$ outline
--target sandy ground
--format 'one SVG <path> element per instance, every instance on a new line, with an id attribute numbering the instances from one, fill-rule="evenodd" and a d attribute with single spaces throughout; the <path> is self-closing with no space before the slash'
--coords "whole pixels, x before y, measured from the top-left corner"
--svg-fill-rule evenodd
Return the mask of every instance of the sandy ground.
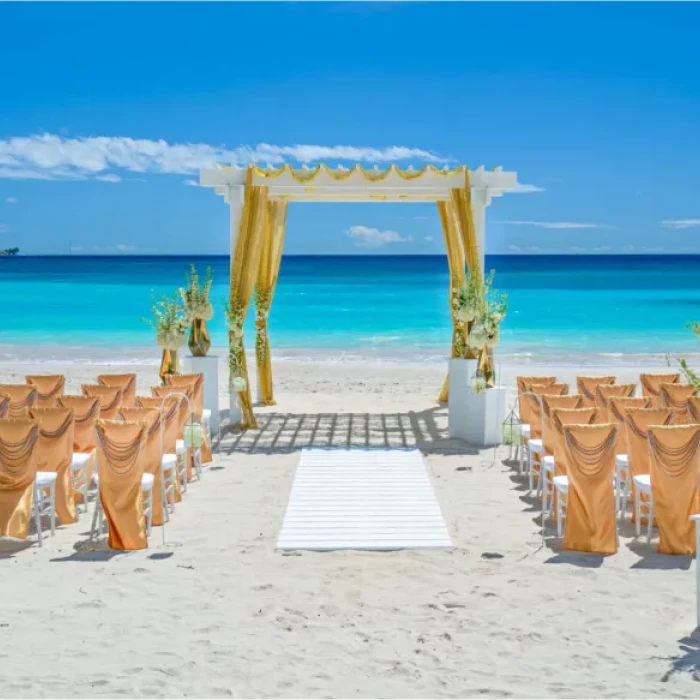
<path id="1" fill-rule="evenodd" d="M 191 489 L 166 528 L 154 528 L 149 551 L 123 554 L 87 545 L 89 518 L 59 530 L 43 549 L 0 545 L 0 697 L 194 696 L 199 697 L 450 697 L 478 696 L 555 697 L 697 697 L 700 692 L 700 637 L 691 636 L 695 618 L 694 566 L 689 558 L 660 556 L 634 537 L 629 523 L 622 526 L 620 553 L 606 558 L 561 553 L 550 526 L 542 538 L 536 501 L 529 499 L 505 448 L 480 452 L 446 437 L 446 411 L 434 402 L 444 374 L 440 365 L 347 364 L 282 362 L 275 365 L 279 406 L 258 410 L 261 431 L 226 435 L 213 467 Z M 454 550 L 381 553 L 344 552 L 279 554 L 274 550 L 300 449 L 307 445 L 416 445 L 422 450 L 455 545 Z M 30 371 L 66 371 L 70 390 L 106 369 L 86 361 L 76 365 L 0 365 L 0 381 L 14 380 Z M 502 366 L 503 378 L 553 369 L 564 379 L 575 377 L 575 367 Z M 156 381 L 156 363 L 128 366 L 139 373 L 140 392 Z M 638 375 L 636 362 L 617 361 L 616 372 L 621 379 Z M 611 368 L 586 367 L 590 375 Z"/>

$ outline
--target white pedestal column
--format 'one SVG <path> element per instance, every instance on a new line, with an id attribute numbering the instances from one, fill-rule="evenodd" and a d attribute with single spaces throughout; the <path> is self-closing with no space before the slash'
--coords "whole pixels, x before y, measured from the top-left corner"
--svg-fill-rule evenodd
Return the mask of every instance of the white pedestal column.
<path id="1" fill-rule="evenodd" d="M 502 426 L 505 419 L 505 412 L 507 387 L 496 387 L 485 389 L 480 393 L 473 392 L 470 387 L 468 392 L 466 441 L 478 447 L 489 447 L 499 445 L 502 441 Z"/>
<path id="2" fill-rule="evenodd" d="M 468 439 L 468 417 L 469 387 L 473 377 L 477 370 L 477 361 L 455 358 L 451 358 L 449 362 L 448 407 L 448 429 L 450 438 Z"/>
<path id="3" fill-rule="evenodd" d="M 232 425 L 239 425 L 242 421 L 243 418 L 242 413 L 242 409 L 236 392 L 230 390 L 229 397 L 229 423 Z"/>
<path id="4" fill-rule="evenodd" d="M 183 369 L 183 373 L 202 373 L 204 376 L 204 385 L 203 408 L 211 411 L 211 417 L 210 430 L 217 431 L 219 423 L 219 393 L 218 370 L 219 356 L 210 355 L 203 357 L 196 357 L 189 355 L 182 358 Z"/>

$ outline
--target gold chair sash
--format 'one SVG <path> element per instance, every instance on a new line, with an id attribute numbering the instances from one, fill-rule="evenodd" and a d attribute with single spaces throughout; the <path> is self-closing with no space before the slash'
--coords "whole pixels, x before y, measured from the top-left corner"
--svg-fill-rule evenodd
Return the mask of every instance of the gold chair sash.
<path id="1" fill-rule="evenodd" d="M 34 386 L 27 384 L 0 384 L 0 393 L 10 398 L 7 416 L 11 419 L 18 419 L 27 418 L 29 413 L 29 409 L 34 406 L 37 398 L 37 391 Z"/>
<path id="2" fill-rule="evenodd" d="M 700 512 L 700 499 L 698 495 L 698 474 L 700 466 L 700 425 L 694 424 L 665 427 L 651 427 L 648 432 L 649 449 L 651 458 L 651 482 L 655 515 L 660 533 L 658 552 L 666 554 L 695 554 L 696 550 L 695 523 L 690 520 L 690 516 Z"/>
<path id="3" fill-rule="evenodd" d="M 553 424 L 553 411 L 556 409 L 576 409 L 581 407 L 582 397 L 577 394 L 565 394 L 563 395 L 542 395 L 542 407 L 544 410 L 544 420 L 543 424 L 544 428 L 543 441 L 544 449 L 546 455 L 554 455 L 554 434 L 555 428 Z"/>
<path id="4" fill-rule="evenodd" d="M 580 408 L 572 409 L 556 408 L 552 410 L 553 444 L 553 453 L 555 461 L 555 475 L 567 475 L 567 456 L 565 447 L 563 429 L 572 425 L 582 425 L 592 424 L 596 422 L 597 413 L 595 408 Z"/>
<path id="5" fill-rule="evenodd" d="M 551 384 L 549 385 L 529 385 L 529 393 L 525 397 L 529 406 L 530 428 L 530 434 L 532 439 L 542 439 L 543 422 L 542 407 L 538 398 L 548 395 L 560 396 L 561 395 L 568 394 L 569 384 Z"/>
<path id="6" fill-rule="evenodd" d="M 634 397 L 612 396 L 608 400 L 608 418 L 610 423 L 615 423 L 618 428 L 616 450 L 616 454 L 627 454 L 627 446 L 625 422 L 625 417 L 629 409 L 634 408 L 653 408 L 653 400 L 649 397 Z"/>
<path id="7" fill-rule="evenodd" d="M 121 406 L 129 408 L 134 406 L 136 391 L 136 374 L 131 373 L 125 374 L 108 374 L 98 375 L 97 380 L 98 384 L 110 387 L 121 389 L 122 395 Z"/>
<path id="8" fill-rule="evenodd" d="M 689 414 L 691 418 L 691 423 L 700 423 L 700 397 L 696 396 L 692 396 L 687 401 L 687 409 Z M 1 409 L 0 411 L 0 418 L 1 416 Z"/>
<path id="9" fill-rule="evenodd" d="M 572 425 L 563 428 L 567 456 L 568 486 L 565 532 L 563 548 L 569 550 L 605 554 L 611 554 L 617 552 L 617 543 L 613 481 L 615 455 L 614 451 L 617 428 L 612 424 Z"/>
<path id="10" fill-rule="evenodd" d="M 148 428 L 146 423 L 123 422 L 99 419 L 96 428 L 98 448 L 99 482 L 99 496 L 108 526 L 110 548 L 118 550 L 133 550 L 147 548 L 146 525 L 141 488 L 141 483 L 144 470 L 142 456 L 142 452 Z"/>
<path id="11" fill-rule="evenodd" d="M 191 393 L 193 405 L 193 411 L 197 420 L 200 421 L 203 413 L 204 385 L 204 374 L 181 375 L 167 375 L 166 380 L 168 386 L 188 388 Z M 208 463 L 212 461 L 212 454 L 207 431 L 203 431 L 202 436 L 201 455 L 202 463 Z M 272 387 L 271 370 L 271 364 L 270 367 L 270 392 Z"/>
<path id="12" fill-rule="evenodd" d="M 556 377 L 520 376 L 516 378 L 518 395 L 519 415 L 520 419 L 523 424 L 531 424 L 529 402 L 523 394 L 530 391 L 530 386 L 544 386 L 557 383 Z"/>
<path id="13" fill-rule="evenodd" d="M 678 425 L 687 424 L 691 422 L 692 418 L 688 410 L 688 400 L 697 394 L 695 386 L 691 384 L 669 383 L 662 383 L 660 386 L 660 397 L 663 405 L 673 411 L 673 416 L 672 423 Z"/>
<path id="14" fill-rule="evenodd" d="M 7 417 L 9 412 L 10 397 L 5 394 L 0 394 L 0 419 L 3 419 Z"/>
<path id="15" fill-rule="evenodd" d="M 628 398 L 633 397 L 637 386 L 632 382 L 631 384 L 604 384 L 596 386 L 595 391 L 595 395 L 596 407 L 599 412 L 599 420 L 602 422 L 613 422 L 609 414 L 609 400 L 613 397 L 623 397 Z"/>
<path id="16" fill-rule="evenodd" d="M 595 391 L 597 386 L 604 384 L 615 384 L 616 376 L 578 376 L 576 379 L 578 393 L 583 395 L 583 407 L 592 407 L 596 406 L 596 396 Z"/>
<path id="17" fill-rule="evenodd" d="M 34 453 L 39 433 L 39 427 L 36 421 L 25 418 L 23 419 L 8 419 L 0 421 L 0 536 L 26 539 L 32 509 L 36 468 L 36 459 Z"/>
<path id="18" fill-rule="evenodd" d="M 639 375 L 643 396 L 648 396 L 653 398 L 653 408 L 663 408 L 663 403 L 660 396 L 660 384 L 677 383 L 680 381 L 680 373 L 667 373 L 663 374 L 645 373 Z"/>
<path id="19" fill-rule="evenodd" d="M 122 408 L 120 413 L 123 419 L 129 422 L 139 422 L 147 424 L 147 431 L 145 440 L 142 450 L 142 457 L 144 473 L 151 473 L 154 477 L 152 508 L 152 524 L 158 526 L 162 525 L 164 521 L 164 513 L 161 495 L 162 491 L 162 478 L 161 463 L 162 459 L 161 446 L 161 414 L 158 408 Z"/>
<path id="20" fill-rule="evenodd" d="M 74 440 L 74 411 L 70 408 L 32 408 L 29 416 L 39 422 L 39 438 L 35 449 L 37 471 L 55 472 L 57 476 L 55 495 L 56 513 L 62 525 L 72 524 L 77 521 L 71 470 Z"/>
<path id="21" fill-rule="evenodd" d="M 42 408 L 53 408 L 57 407 L 57 400 L 63 392 L 65 387 L 65 375 L 27 375 L 25 378 L 27 383 L 34 386 L 37 390 L 37 396 L 35 406 Z"/>
<path id="22" fill-rule="evenodd" d="M 104 420 L 115 420 L 118 416 L 122 401 L 122 390 L 117 387 L 113 387 L 102 385 L 91 385 L 85 384 L 81 387 L 84 395 L 98 397 L 100 400 L 100 418 Z"/>

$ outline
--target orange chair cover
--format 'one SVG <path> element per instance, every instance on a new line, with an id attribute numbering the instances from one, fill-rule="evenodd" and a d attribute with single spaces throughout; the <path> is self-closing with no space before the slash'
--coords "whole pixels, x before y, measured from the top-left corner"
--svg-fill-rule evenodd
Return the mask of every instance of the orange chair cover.
<path id="1" fill-rule="evenodd" d="M 651 427 L 648 432 L 651 461 L 651 482 L 655 516 L 660 532 L 658 551 L 665 554 L 696 554 L 695 523 L 689 517 L 700 512 L 700 498 L 698 494 L 698 476 L 700 465 L 700 424 Z"/>
<path id="2" fill-rule="evenodd" d="M 694 385 L 690 384 L 670 383 L 665 383 L 660 385 L 660 397 L 665 407 L 671 409 L 673 412 L 672 424 L 680 425 L 687 424 L 692 422 L 692 417 L 688 410 L 688 400 L 696 395 L 697 391 Z"/>
<path id="3" fill-rule="evenodd" d="M 118 418 L 120 409 L 122 404 L 122 390 L 117 387 L 111 387 L 103 385 L 90 385 L 84 384 L 82 387 L 83 394 L 87 396 L 96 397 L 100 398 L 100 418 L 104 420 L 114 420 Z"/>
<path id="4" fill-rule="evenodd" d="M 193 404 L 193 411 L 197 420 L 201 421 L 203 412 L 204 390 L 204 374 L 198 373 L 199 374 L 177 375 L 166 375 L 166 382 L 168 386 L 184 388 L 189 389 Z M 212 457 L 211 448 L 207 431 L 203 431 L 201 451 L 202 463 L 208 463 L 212 461 Z"/>
<path id="5" fill-rule="evenodd" d="M 588 376 L 578 376 L 576 380 L 578 393 L 583 395 L 583 407 L 596 407 L 596 395 L 595 391 L 597 386 L 607 384 L 615 384 L 616 376 L 610 376 L 594 377 Z"/>
<path id="6" fill-rule="evenodd" d="M 122 394 L 121 407 L 130 408 L 134 407 L 136 392 L 136 374 L 130 374 L 108 374 L 98 375 L 97 380 L 98 384 L 114 388 L 122 389 Z"/>
<path id="7" fill-rule="evenodd" d="M 27 375 L 25 378 L 27 383 L 34 386 L 37 390 L 37 396 L 35 406 L 41 408 L 53 408 L 57 407 L 57 400 L 64 391 L 65 385 L 65 377 L 62 375 Z"/>
<path id="8" fill-rule="evenodd" d="M 108 543 L 111 549 L 124 550 L 133 550 L 147 548 L 146 525 L 141 488 L 141 481 L 144 472 L 142 454 L 147 431 L 147 424 L 121 421 L 107 421 L 99 419 L 96 426 L 99 473 L 99 496 L 108 526 L 109 534 Z"/>
<path id="9" fill-rule="evenodd" d="M 152 397 L 136 396 L 136 405 L 140 408 L 156 408 L 161 414 L 161 419 L 163 423 L 163 450 L 164 454 L 176 454 L 176 443 L 178 435 L 178 421 L 180 413 L 180 404 L 184 401 L 176 396 L 172 396 L 164 402 L 160 397 Z M 176 478 L 174 491 L 175 495 L 175 503 L 181 502 L 181 489 L 179 479 Z"/>
<path id="10" fill-rule="evenodd" d="M 25 418 L 4 420 L 0 421 L 0 536 L 26 539 L 32 511 L 36 465 L 34 452 L 39 435 L 39 427 L 36 421 Z"/>
<path id="11" fill-rule="evenodd" d="M 613 481 L 615 456 L 614 451 L 617 428 L 612 424 L 592 425 L 571 425 L 563 428 L 567 458 L 567 465 L 569 484 L 567 497 L 565 530 L 563 549 L 611 555 L 617 551 L 615 504 Z"/>
<path id="12" fill-rule="evenodd" d="M 0 394 L 8 396 L 10 400 L 7 415 L 11 419 L 18 419 L 27 418 L 29 414 L 29 409 L 35 405 L 37 394 L 36 388 L 28 384 L 0 384 Z"/>
<path id="13" fill-rule="evenodd" d="M 692 423 L 700 423 L 700 397 L 694 396 L 689 398 L 687 402 L 687 407 Z M 0 407 L 0 418 L 2 414 Z M 1 407 L 1 400 L 0 405 Z"/>
<path id="14" fill-rule="evenodd" d="M 546 455 L 554 455 L 555 428 L 553 424 L 553 417 L 552 412 L 556 409 L 576 409 L 581 407 L 582 397 L 577 394 L 565 394 L 563 395 L 542 395 L 542 399 L 544 412 L 544 427 L 543 442 Z"/>
<path id="15" fill-rule="evenodd" d="M 187 387 L 181 386 L 152 386 L 152 391 L 153 395 L 162 399 L 172 394 L 184 394 L 190 399 L 190 403 L 181 397 L 177 397 L 180 401 L 176 422 L 178 427 L 177 439 L 183 440 L 185 425 L 191 420 L 195 420 L 194 403 L 191 397 L 191 392 Z M 192 480 L 192 456 L 189 448 L 186 455 L 187 477 L 188 482 Z"/>
<path id="16" fill-rule="evenodd" d="M 59 407 L 72 408 L 74 412 L 74 440 L 73 451 L 90 455 L 86 468 L 85 478 L 88 484 L 91 484 L 96 452 L 96 423 L 99 416 L 100 398 L 96 397 L 63 394 L 58 400 Z M 82 493 L 74 493 L 76 503 L 83 502 Z M 75 476 L 81 476 L 77 472 Z"/>
<path id="17" fill-rule="evenodd" d="M 518 395 L 519 415 L 522 424 L 531 424 L 529 403 L 523 395 L 525 392 L 530 391 L 530 387 L 534 385 L 543 386 L 556 383 L 556 377 L 521 376 L 516 378 Z"/>
<path id="18" fill-rule="evenodd" d="M 531 439 L 542 439 L 543 422 L 542 407 L 540 401 L 537 397 L 552 396 L 559 396 L 568 394 L 569 387 L 568 384 L 555 383 L 548 385 L 530 385 L 527 390 L 529 393 L 524 396 L 529 406 L 530 428 Z"/>
<path id="19" fill-rule="evenodd" d="M 637 409 L 629 408 L 625 417 L 625 431 L 627 447 L 628 465 L 630 478 L 645 474 L 650 474 L 651 468 L 648 441 L 648 431 L 651 426 L 660 426 L 667 425 L 671 422 L 673 415 L 672 410 L 661 408 Z M 636 522 L 636 515 L 633 509 L 632 522 Z M 632 480 L 632 491 L 634 497 L 636 490 Z M 642 501 L 647 502 L 648 498 L 642 493 Z M 647 518 L 642 518 L 642 525 L 647 522 Z"/>
<path id="20" fill-rule="evenodd" d="M 0 419 L 3 419 L 7 417 L 9 410 L 10 397 L 4 394 L 0 394 Z"/>
<path id="21" fill-rule="evenodd" d="M 614 384 L 598 385 L 595 390 L 596 404 L 598 411 L 598 420 L 603 423 L 614 422 L 609 413 L 609 400 L 613 397 L 623 397 L 628 398 L 633 397 L 637 386 L 633 384 Z"/>
<path id="22" fill-rule="evenodd" d="M 131 422 L 139 422 L 147 424 L 147 432 L 142 452 L 143 472 L 154 475 L 154 482 L 152 496 L 152 524 L 158 526 L 163 524 L 164 518 L 162 499 L 162 478 L 161 463 L 162 459 L 161 446 L 161 417 L 160 410 L 156 408 L 121 408 L 121 415 L 124 420 Z"/>
<path id="23" fill-rule="evenodd" d="M 71 474 L 71 468 L 74 438 L 74 410 L 69 408 L 35 408 L 30 411 L 30 417 L 39 422 L 39 438 L 35 449 L 36 471 L 55 472 L 57 476 L 55 495 L 56 514 L 63 525 L 71 524 L 77 521 Z"/>
<path id="24" fill-rule="evenodd" d="M 647 373 L 642 373 L 639 375 L 643 396 L 648 396 L 653 398 L 653 408 L 663 408 L 663 403 L 660 397 L 660 385 L 668 383 L 678 383 L 680 380 L 680 373 L 653 374 Z"/>
<path id="25" fill-rule="evenodd" d="M 653 402 L 652 397 L 625 397 L 613 396 L 608 399 L 608 410 L 609 422 L 615 423 L 618 428 L 616 450 L 616 454 L 627 454 L 627 447 L 625 419 L 628 410 L 632 408 L 652 408 Z"/>

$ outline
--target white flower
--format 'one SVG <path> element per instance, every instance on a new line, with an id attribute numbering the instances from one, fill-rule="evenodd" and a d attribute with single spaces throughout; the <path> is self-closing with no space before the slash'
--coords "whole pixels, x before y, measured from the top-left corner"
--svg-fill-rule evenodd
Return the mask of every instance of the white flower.
<path id="1" fill-rule="evenodd" d="M 465 323 L 469 323 L 473 321 L 475 317 L 473 310 L 468 308 L 462 308 L 455 311 L 455 317 L 461 322 Z"/>
<path id="2" fill-rule="evenodd" d="M 481 322 L 477 322 L 472 327 L 469 333 L 468 340 L 469 345 L 473 348 L 482 349 L 488 344 L 488 333 Z"/>
<path id="3" fill-rule="evenodd" d="M 232 329 L 232 330 L 234 337 L 239 339 L 243 337 L 244 333 L 243 334 L 243 329 L 237 326 Z"/>
<path id="4" fill-rule="evenodd" d="M 247 388 L 247 380 L 243 377 L 238 376 L 233 378 L 232 383 L 232 389 L 237 392 L 244 392 Z"/>
<path id="5" fill-rule="evenodd" d="M 193 319 L 202 319 L 208 321 L 213 317 L 214 313 L 213 305 L 207 300 L 205 301 L 195 301 L 190 303 L 187 308 L 189 316 Z"/>
<path id="6" fill-rule="evenodd" d="M 494 333 L 489 335 L 487 339 L 487 343 L 486 343 L 488 347 L 494 347 L 499 343 L 500 339 L 500 335 L 497 329 Z"/>
<path id="7" fill-rule="evenodd" d="M 161 331 L 157 333 L 156 341 L 158 346 L 166 350 L 175 351 L 182 347 L 185 343 L 186 339 L 185 333 L 175 330 L 166 332 Z"/>

